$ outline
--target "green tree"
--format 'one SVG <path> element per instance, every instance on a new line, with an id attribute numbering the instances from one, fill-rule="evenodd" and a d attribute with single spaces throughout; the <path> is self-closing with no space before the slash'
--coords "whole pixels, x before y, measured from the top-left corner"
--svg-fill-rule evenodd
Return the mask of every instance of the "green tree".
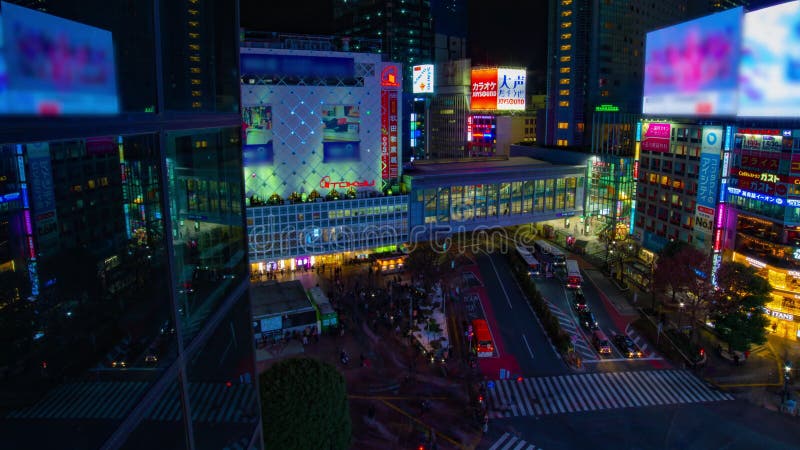
<path id="1" fill-rule="evenodd" d="M 261 375 L 260 383 L 264 444 L 267 449 L 316 449 L 327 450 L 348 449 L 351 442 L 351 422 L 345 380 L 334 366 L 314 359 L 306 358 L 293 358 L 276 363 Z"/>
<path id="2" fill-rule="evenodd" d="M 753 344 L 759 345 L 766 342 L 768 320 L 763 313 L 763 308 L 769 299 L 771 288 L 768 281 L 757 274 L 754 268 L 733 262 L 726 262 L 721 265 L 717 273 L 717 280 L 719 288 L 714 302 L 711 316 L 718 334 L 728 345 L 730 350 L 746 351 Z"/>

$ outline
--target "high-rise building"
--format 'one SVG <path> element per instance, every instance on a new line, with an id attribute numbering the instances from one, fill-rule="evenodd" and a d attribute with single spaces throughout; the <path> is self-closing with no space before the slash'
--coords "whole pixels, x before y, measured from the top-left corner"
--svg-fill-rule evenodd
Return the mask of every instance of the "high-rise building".
<path id="1" fill-rule="evenodd" d="M 539 139 L 544 145 L 585 148 L 588 144 L 595 108 L 602 105 L 613 105 L 622 113 L 640 113 L 644 59 L 645 32 L 675 23 L 685 18 L 687 13 L 687 0 L 669 0 L 647 3 L 623 1 L 619 2 L 599 2 L 587 0 L 550 0 L 548 28 L 548 67 L 547 80 L 548 100 L 545 133 Z"/>
<path id="2" fill-rule="evenodd" d="M 466 0 L 431 0 L 431 6 L 434 29 L 434 60 L 437 62 L 463 59 L 467 57 L 467 26 L 468 6 Z"/>
<path id="3" fill-rule="evenodd" d="M 0 356 L 0 430 L 4 448 L 210 448 L 261 448 L 260 423 L 249 300 L 238 75 L 238 3 L 225 0 L 142 2 L 86 0 L 79 2 L 41 2 L 49 15 L 6 2 L 0 6 L 3 34 L 1 77 L 10 80 L 0 98 L 0 276 L 0 326 L 3 344 Z M 67 44 L 58 56 L 38 51 L 55 41 Z M 37 90 L 25 90 L 35 80 Z"/>
<path id="4" fill-rule="evenodd" d="M 333 16 L 335 29 L 339 35 L 348 36 L 377 38 L 382 40 L 385 60 L 402 63 L 405 67 L 406 91 L 411 92 L 411 67 L 416 64 L 427 63 L 433 61 L 433 20 L 430 0 L 412 0 L 400 2 L 367 0 L 334 0 Z"/>

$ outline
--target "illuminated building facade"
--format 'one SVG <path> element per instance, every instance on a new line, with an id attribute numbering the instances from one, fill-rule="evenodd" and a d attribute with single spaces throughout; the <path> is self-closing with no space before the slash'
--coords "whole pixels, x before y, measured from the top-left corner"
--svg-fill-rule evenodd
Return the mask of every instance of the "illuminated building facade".
<path id="1" fill-rule="evenodd" d="M 261 448 L 260 417 L 249 301 L 237 66 L 230 58 L 238 52 L 238 2 L 211 0 L 164 2 L 87 1 L 46 3 L 49 16 L 4 2 L 0 14 L 4 30 L 16 29 L 13 39 L 3 36 L 4 77 L 25 77 L 15 70 L 31 61 L 13 51 L 32 33 L 39 42 L 55 41 L 89 50 L 94 58 L 72 62 L 94 74 L 90 79 L 74 80 L 68 93 L 45 75 L 37 80 L 38 96 L 21 105 L 37 108 L 0 119 L 0 278 L 0 319 L 4 346 L 0 358 L 0 429 L 4 448 Z M 199 86 L 190 75 L 192 67 L 202 68 Z M 176 23 L 197 15 L 197 26 Z M 198 56 L 200 66 L 184 66 L 193 56 Z M 102 95 L 109 84 L 114 100 Z M 42 67 L 47 55 L 35 55 Z"/>
<path id="2" fill-rule="evenodd" d="M 641 97 L 644 60 L 645 32 L 677 22 L 686 17 L 687 0 L 671 0 L 648 3 L 620 2 L 600 2 L 588 0 L 549 0 L 547 89 L 549 97 L 547 108 L 547 120 L 544 136 L 538 139 L 543 145 L 566 147 L 585 147 L 589 145 L 590 128 L 595 107 L 605 104 L 618 105 L 620 112 L 637 113 L 641 111 Z"/>
<path id="3" fill-rule="evenodd" d="M 409 207 L 410 239 L 424 241 L 462 231 L 470 231 L 483 228 L 503 227 L 578 215 L 582 214 L 585 188 L 585 165 L 551 164 L 541 160 L 521 156 L 504 159 L 470 160 L 455 162 L 417 164 L 403 174 L 403 183 L 410 190 Z"/>
<path id="4" fill-rule="evenodd" d="M 342 262 L 378 248 L 396 246 L 407 241 L 407 199 L 397 182 L 402 167 L 399 144 L 402 137 L 400 91 L 403 84 L 401 65 L 381 61 L 381 54 L 334 51 L 315 51 L 286 48 L 289 41 L 279 38 L 269 41 L 246 41 L 241 49 L 242 129 L 250 259 L 252 272 L 312 266 L 318 262 Z M 327 41 L 321 36 L 314 39 L 321 46 Z"/>

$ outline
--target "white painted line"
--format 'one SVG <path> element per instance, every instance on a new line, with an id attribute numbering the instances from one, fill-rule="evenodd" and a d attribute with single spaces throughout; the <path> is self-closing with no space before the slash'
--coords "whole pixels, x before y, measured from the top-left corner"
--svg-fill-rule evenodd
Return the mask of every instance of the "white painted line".
<path id="1" fill-rule="evenodd" d="M 488 258 L 491 264 L 496 275 L 498 281 L 501 287 L 510 309 L 514 309 L 510 301 L 510 297 L 509 297 L 505 287 L 501 279 L 498 271 L 491 255 Z"/>
<path id="2" fill-rule="evenodd" d="M 530 347 L 525 335 L 523 333 L 522 337 L 529 352 L 531 359 L 534 359 L 534 356 L 531 347 Z"/>
<path id="3" fill-rule="evenodd" d="M 582 363 L 595 363 L 616 362 L 622 362 L 626 361 L 630 362 L 643 361 L 664 360 L 662 357 L 654 356 L 649 357 L 637 358 L 617 358 L 601 359 L 583 360 Z"/>

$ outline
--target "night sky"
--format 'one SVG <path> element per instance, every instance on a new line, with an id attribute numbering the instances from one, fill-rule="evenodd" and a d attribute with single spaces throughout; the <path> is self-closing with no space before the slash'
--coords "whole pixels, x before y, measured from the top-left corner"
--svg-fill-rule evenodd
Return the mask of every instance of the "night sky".
<path id="1" fill-rule="evenodd" d="M 499 65 L 522 66 L 543 72 L 546 66 L 547 1 L 492 0 L 488 1 L 469 1 L 469 52 L 473 65 Z M 323 0 L 295 0 L 275 2 L 266 0 L 240 0 L 241 24 L 245 29 L 316 34 L 332 34 L 331 23 L 332 12 L 330 2 Z"/>

